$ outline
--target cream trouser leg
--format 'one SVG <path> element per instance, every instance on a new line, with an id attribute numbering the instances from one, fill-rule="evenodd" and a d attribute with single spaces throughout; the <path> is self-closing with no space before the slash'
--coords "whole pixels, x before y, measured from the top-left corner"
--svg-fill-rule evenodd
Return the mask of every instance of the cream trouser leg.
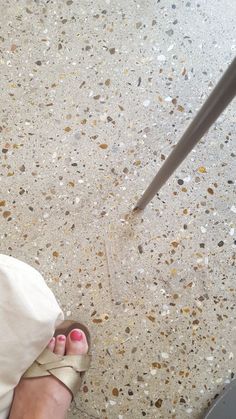
<path id="1" fill-rule="evenodd" d="M 32 267 L 27 264 L 12 257 L 0 254 L 0 360 L 0 419 L 6 419 L 8 415 L 12 400 L 14 387 L 16 386 L 24 372 L 38 356 L 47 344 L 53 335 L 55 329 L 63 320 L 63 314 L 53 294 L 46 284 L 40 273 Z"/>

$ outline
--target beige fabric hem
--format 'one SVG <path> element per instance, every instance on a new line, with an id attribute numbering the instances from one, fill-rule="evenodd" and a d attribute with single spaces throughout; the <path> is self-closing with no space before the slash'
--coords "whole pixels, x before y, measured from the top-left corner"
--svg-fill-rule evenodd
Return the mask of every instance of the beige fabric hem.
<path id="1" fill-rule="evenodd" d="M 13 391 L 18 382 L 25 371 L 43 350 L 52 336 L 56 327 L 63 321 L 63 314 L 53 294 L 46 284 L 41 274 L 35 269 L 27 264 L 12 257 L 0 254 L 0 321 L 1 327 L 0 350 L 0 419 L 7 419 L 13 395 Z"/>

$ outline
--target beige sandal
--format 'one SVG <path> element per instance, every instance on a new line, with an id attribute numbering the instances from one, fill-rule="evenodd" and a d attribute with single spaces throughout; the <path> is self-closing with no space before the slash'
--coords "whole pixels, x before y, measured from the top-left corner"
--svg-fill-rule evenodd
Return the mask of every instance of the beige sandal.
<path id="1" fill-rule="evenodd" d="M 89 369 L 91 361 L 90 349 L 91 341 L 89 332 L 86 326 L 78 322 L 67 320 L 62 323 L 56 330 L 53 337 L 55 337 L 60 334 L 67 336 L 73 329 L 80 329 L 85 333 L 88 343 L 89 349 L 88 353 L 84 355 L 69 355 L 61 356 L 56 354 L 45 348 L 44 350 L 24 374 L 22 378 L 32 378 L 48 376 L 52 376 L 56 378 L 64 384 L 72 394 L 73 399 L 81 387 L 81 385 L 85 372 Z"/>

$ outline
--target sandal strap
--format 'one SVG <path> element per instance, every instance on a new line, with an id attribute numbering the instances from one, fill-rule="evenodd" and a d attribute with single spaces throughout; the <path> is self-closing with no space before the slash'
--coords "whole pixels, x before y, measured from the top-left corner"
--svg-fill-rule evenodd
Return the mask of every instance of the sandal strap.
<path id="1" fill-rule="evenodd" d="M 47 376 L 52 375 L 63 383 L 71 392 L 74 397 L 78 391 L 81 384 L 84 372 L 88 370 L 91 362 L 91 355 L 87 354 L 83 355 L 69 355 L 61 356 L 56 354 L 52 352 L 46 348 L 39 356 L 25 373 L 23 377 L 26 378 L 33 378 Z"/>
<path id="2" fill-rule="evenodd" d="M 69 367 L 73 368 L 77 372 L 84 372 L 88 370 L 91 362 L 91 357 L 89 354 L 79 355 L 69 355 L 61 356 L 51 352 L 46 348 L 37 359 L 36 361 L 41 367 L 45 371 L 49 371 L 53 369 L 64 367 Z"/>

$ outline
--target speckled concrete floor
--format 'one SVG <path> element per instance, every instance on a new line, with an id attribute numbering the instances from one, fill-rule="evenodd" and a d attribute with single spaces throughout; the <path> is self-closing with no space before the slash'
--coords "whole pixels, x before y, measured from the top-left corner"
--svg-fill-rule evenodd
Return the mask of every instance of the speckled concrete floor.
<path id="1" fill-rule="evenodd" d="M 200 418 L 213 398 L 234 375 L 235 367 L 235 264 L 235 225 L 236 221 L 235 190 L 235 101 L 227 110 L 145 211 L 132 219 L 128 214 L 234 55 L 236 50 L 235 31 L 236 3 L 229 0 L 170 1 L 164 0 L 120 1 L 104 0 L 14 1 L 1 1 L 1 139 L 0 194 L 1 252 L 20 258 L 40 270 L 62 306 L 67 317 L 78 318 L 88 323 L 93 335 L 93 364 L 80 395 L 71 409 L 70 418 L 128 419 L 151 418 L 171 419 Z"/>

